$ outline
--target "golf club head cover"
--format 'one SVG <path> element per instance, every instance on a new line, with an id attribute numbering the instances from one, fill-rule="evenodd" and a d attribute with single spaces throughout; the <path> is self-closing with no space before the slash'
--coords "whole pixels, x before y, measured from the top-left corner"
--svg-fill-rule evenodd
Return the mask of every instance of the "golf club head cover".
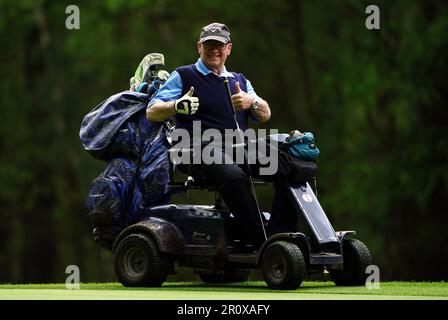
<path id="1" fill-rule="evenodd" d="M 189 92 L 177 100 L 176 100 L 174 105 L 175 111 L 175 112 L 179 114 L 190 115 L 196 113 L 197 110 L 199 106 L 199 101 L 198 97 L 193 97 L 194 91 L 194 87 L 192 86 L 189 91 Z"/>
<path id="2" fill-rule="evenodd" d="M 147 93 L 149 84 L 147 82 L 143 82 L 139 84 L 136 90 L 138 92 L 143 93 Z"/>
<path id="3" fill-rule="evenodd" d="M 167 81 L 170 75 L 168 71 L 164 70 L 158 70 L 156 75 L 156 79 L 157 78 L 165 82 Z"/>

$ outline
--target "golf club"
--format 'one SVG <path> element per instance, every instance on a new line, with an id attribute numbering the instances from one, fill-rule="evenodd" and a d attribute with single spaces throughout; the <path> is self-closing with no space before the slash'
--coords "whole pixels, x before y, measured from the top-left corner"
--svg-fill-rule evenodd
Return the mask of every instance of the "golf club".
<path id="1" fill-rule="evenodd" d="M 262 214 L 255 191 L 253 180 L 250 174 L 250 167 L 248 163 L 247 158 L 246 150 L 244 148 L 244 157 L 246 168 L 248 172 L 249 182 L 250 180 L 251 191 L 254 198 L 259 216 L 264 237 L 266 241 L 267 237 L 263 221 Z M 243 133 L 240 128 L 237 120 L 237 116 L 235 108 L 232 102 L 231 96 L 232 96 L 229 84 L 229 80 L 226 78 L 224 81 L 226 88 L 227 95 L 230 103 L 232 105 L 233 115 L 237 130 L 239 134 L 240 142 L 239 140 L 238 145 L 240 144 L 244 145 L 244 137 Z"/>

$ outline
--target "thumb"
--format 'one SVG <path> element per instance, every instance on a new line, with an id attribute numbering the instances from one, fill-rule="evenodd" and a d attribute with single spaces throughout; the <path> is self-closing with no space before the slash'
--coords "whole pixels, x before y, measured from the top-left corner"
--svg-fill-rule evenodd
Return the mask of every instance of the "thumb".
<path id="1" fill-rule="evenodd" d="M 188 93 L 186 94 L 191 97 L 192 97 L 194 93 L 194 88 L 192 85 Z"/>
<path id="2" fill-rule="evenodd" d="M 236 82 L 235 86 L 236 92 L 237 94 L 241 92 L 240 86 L 239 82 Z"/>

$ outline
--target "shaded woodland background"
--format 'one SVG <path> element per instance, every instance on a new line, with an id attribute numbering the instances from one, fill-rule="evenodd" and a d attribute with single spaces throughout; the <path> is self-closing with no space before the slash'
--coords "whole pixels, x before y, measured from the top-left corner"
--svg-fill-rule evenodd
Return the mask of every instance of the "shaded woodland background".
<path id="1" fill-rule="evenodd" d="M 401 0 L 390 1 L 332 0 L 271 0 L 185 1 L 162 0 L 58 1 L 22 1 L 0 0 L 0 283 L 64 282 L 66 265 L 74 264 L 80 267 L 82 281 L 115 281 L 110 253 L 102 250 L 100 259 L 85 216 L 84 201 L 90 181 L 98 175 L 106 164 L 89 156 L 81 146 L 78 134 L 82 117 L 108 96 L 128 88 L 129 80 L 143 56 L 151 51 L 165 54 L 167 70 L 197 61 L 195 44 L 202 26 L 214 21 L 225 22 L 231 31 L 234 48 L 227 64 L 228 69 L 244 73 L 252 82 L 258 94 L 270 102 L 273 116 L 270 121 L 259 127 L 280 129 L 281 133 L 296 129 L 314 132 L 320 149 L 318 185 L 320 202 L 337 230 L 355 230 L 372 251 L 375 263 L 381 268 L 381 280 L 448 280 L 448 218 L 446 204 L 448 193 L 448 5 L 447 1 Z M 365 27 L 365 7 L 374 3 L 381 9 L 381 29 L 369 31 Z M 80 30 L 67 30 L 65 8 L 71 4 L 78 5 L 81 13 Z M 263 207 L 268 211 L 272 197 L 269 189 L 259 189 Z M 193 194 L 175 201 L 208 202 L 207 195 Z M 196 279 L 192 273 L 181 273 L 170 280 Z"/>

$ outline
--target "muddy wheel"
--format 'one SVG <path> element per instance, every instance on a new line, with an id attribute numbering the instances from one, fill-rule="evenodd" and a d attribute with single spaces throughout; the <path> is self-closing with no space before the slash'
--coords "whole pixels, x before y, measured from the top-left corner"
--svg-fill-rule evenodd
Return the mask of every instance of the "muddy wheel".
<path id="1" fill-rule="evenodd" d="M 339 286 L 364 286 L 367 278 L 366 269 L 372 262 L 371 255 L 367 247 L 360 241 L 356 239 L 344 239 L 342 250 L 343 256 L 343 269 L 330 270 L 331 277 L 335 284 Z"/>
<path id="2" fill-rule="evenodd" d="M 157 246 L 151 238 L 143 234 L 131 234 L 124 238 L 118 245 L 114 255 L 114 262 L 115 272 L 119 280 L 124 286 L 131 287 L 159 287 L 166 281 L 168 274 L 173 269 L 173 263 L 167 255 L 160 253 Z"/>
<path id="3" fill-rule="evenodd" d="M 269 288 L 273 289 L 288 290 L 293 290 L 298 288 L 301 284 L 305 276 L 306 268 L 304 257 L 300 249 L 296 244 L 284 241 L 276 241 L 268 246 L 263 253 L 261 265 L 264 278 Z"/>

